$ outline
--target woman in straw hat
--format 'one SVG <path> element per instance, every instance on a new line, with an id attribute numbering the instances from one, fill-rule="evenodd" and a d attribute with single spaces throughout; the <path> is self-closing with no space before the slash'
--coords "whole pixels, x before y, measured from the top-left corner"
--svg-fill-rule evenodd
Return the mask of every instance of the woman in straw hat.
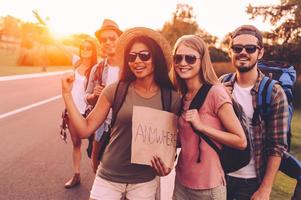
<path id="1" fill-rule="evenodd" d="M 173 89 L 173 86 L 168 76 L 168 71 L 171 65 L 171 49 L 167 41 L 159 33 L 147 28 L 133 28 L 122 34 L 117 45 L 117 56 L 119 56 L 119 66 L 122 66 L 122 70 L 121 81 L 125 81 L 130 83 L 123 103 L 117 115 L 111 131 L 111 139 L 103 155 L 91 192 L 91 199 L 119 199 L 125 191 L 127 199 L 155 199 L 155 195 L 158 184 L 155 171 L 151 166 L 135 164 L 131 164 L 131 137 L 133 106 L 136 105 L 149 107 L 162 110 L 161 89 L 164 88 L 172 91 L 171 110 L 176 112 L 179 105 L 179 98 L 177 94 Z M 72 78 L 68 77 L 62 79 L 62 92 L 64 100 L 72 121 L 76 126 L 80 137 L 85 138 L 92 134 L 95 130 L 105 119 L 113 103 L 114 95 L 117 87 L 117 83 L 110 85 L 103 90 L 94 109 L 86 119 L 81 116 L 77 110 L 70 95 L 70 91 L 72 86 Z M 160 159 L 155 158 L 152 163 L 160 162 Z"/>
<path id="2" fill-rule="evenodd" d="M 173 199 L 180 200 L 189 199 L 226 200 L 225 176 L 218 155 L 212 147 L 205 141 L 195 133 L 195 129 L 207 136 L 219 146 L 224 145 L 239 149 L 246 148 L 247 143 L 244 131 L 239 121 L 234 112 L 231 99 L 225 88 L 219 82 L 211 63 L 208 49 L 206 44 L 199 36 L 193 35 L 185 35 L 178 39 L 174 48 L 174 72 L 179 89 L 183 96 L 182 107 L 182 113 L 178 120 L 179 128 L 179 142 L 181 145 L 181 150 L 176 167 L 176 178 Z M 189 108 L 195 96 L 201 92 L 208 85 L 212 85 L 208 93 L 202 106 L 199 110 Z"/>

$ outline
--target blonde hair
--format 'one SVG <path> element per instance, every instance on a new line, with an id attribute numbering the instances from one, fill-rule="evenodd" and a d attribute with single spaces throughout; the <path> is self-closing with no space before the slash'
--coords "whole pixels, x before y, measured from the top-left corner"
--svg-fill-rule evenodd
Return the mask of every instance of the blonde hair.
<path id="1" fill-rule="evenodd" d="M 183 45 L 196 51 L 200 54 L 201 58 L 201 69 L 199 72 L 199 76 L 202 82 L 207 84 L 211 84 L 214 85 L 220 83 L 217 76 L 215 72 L 211 61 L 209 52 L 208 48 L 206 44 L 201 37 L 200 37 L 196 35 L 184 35 L 177 40 L 174 46 L 173 53 L 175 55 L 179 46 Z M 182 93 L 186 93 L 187 91 L 187 87 L 183 79 L 181 79 L 176 73 L 174 69 L 173 71 L 174 75 L 176 84 Z"/>

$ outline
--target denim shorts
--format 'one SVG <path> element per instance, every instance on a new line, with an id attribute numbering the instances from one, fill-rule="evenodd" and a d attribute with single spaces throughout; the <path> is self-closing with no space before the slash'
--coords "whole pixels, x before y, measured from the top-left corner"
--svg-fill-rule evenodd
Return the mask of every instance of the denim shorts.
<path id="1" fill-rule="evenodd" d="M 95 200 L 116 200 L 120 199 L 124 195 L 127 199 L 134 200 L 154 200 L 155 198 L 156 192 L 159 185 L 159 178 L 157 177 L 150 181 L 142 183 L 129 184 L 112 182 L 104 179 L 98 176 L 96 176 L 90 193 L 90 199 Z"/>

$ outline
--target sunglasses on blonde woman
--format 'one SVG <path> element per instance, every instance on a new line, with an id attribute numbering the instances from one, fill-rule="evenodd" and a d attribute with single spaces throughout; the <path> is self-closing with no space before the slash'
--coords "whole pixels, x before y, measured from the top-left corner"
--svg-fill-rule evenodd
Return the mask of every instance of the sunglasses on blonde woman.
<path id="1" fill-rule="evenodd" d="M 201 58 L 197 57 L 194 55 L 186 54 L 188 55 L 179 54 L 175 54 L 173 57 L 174 63 L 176 64 L 180 64 L 182 62 L 183 58 L 187 64 L 194 64 L 198 58 L 199 59 Z"/>
<path id="2" fill-rule="evenodd" d="M 138 56 L 141 61 L 148 61 L 151 57 L 151 52 L 146 50 L 144 50 L 137 53 L 135 52 L 130 52 L 128 56 L 129 60 L 129 62 L 134 62 L 136 60 L 137 56 Z"/>

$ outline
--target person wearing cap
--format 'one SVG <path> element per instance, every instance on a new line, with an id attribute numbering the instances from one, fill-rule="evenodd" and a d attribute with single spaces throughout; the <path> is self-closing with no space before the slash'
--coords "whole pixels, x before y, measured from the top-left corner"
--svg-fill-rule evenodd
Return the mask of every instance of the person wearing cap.
<path id="1" fill-rule="evenodd" d="M 128 30 L 122 34 L 118 41 L 116 52 L 118 65 L 122 67 L 121 80 L 130 83 L 123 103 L 115 119 L 115 122 L 111 130 L 111 139 L 102 157 L 90 195 L 90 199 L 120 199 L 125 191 L 126 198 L 132 200 L 154 200 L 158 186 L 158 179 L 155 171 L 151 166 L 135 164 L 131 164 L 131 148 L 132 120 L 133 106 L 137 105 L 162 110 L 161 88 L 164 88 L 171 91 L 171 110 L 176 114 L 180 103 L 180 99 L 169 78 L 168 72 L 172 64 L 172 57 L 171 48 L 167 40 L 159 33 L 153 30 L 141 27 L 137 27 Z M 118 83 L 114 83 L 106 87 L 100 95 L 96 105 L 87 118 L 83 118 L 77 110 L 70 95 L 70 91 L 72 86 L 72 80 L 68 77 L 62 78 L 62 93 L 67 109 L 70 114 L 71 121 L 75 124 L 81 138 L 85 138 L 92 134 L 96 130 L 99 125 L 103 123 L 113 103 Z M 160 158 L 154 158 L 153 162 L 160 162 Z"/>
<path id="2" fill-rule="evenodd" d="M 88 113 L 92 110 L 95 105 L 98 98 L 103 88 L 113 82 L 117 81 L 119 77 L 120 69 L 116 63 L 115 54 L 116 42 L 119 37 L 122 33 L 117 24 L 112 20 L 108 19 L 104 19 L 101 28 L 94 33 L 99 42 L 101 51 L 102 60 L 92 68 L 89 80 L 86 91 L 86 101 L 88 105 L 87 112 Z M 93 144 L 91 150 L 91 145 L 88 149 L 88 154 L 92 160 L 92 167 L 95 174 L 99 163 L 98 157 L 99 147 L 99 143 L 100 139 L 104 132 L 104 131 L 108 131 L 111 120 L 112 112 L 111 114 L 111 110 L 107 118 L 103 124 L 96 130 L 94 138 L 92 135 L 89 139 L 90 140 L 89 145 Z"/>
<path id="3" fill-rule="evenodd" d="M 247 116 L 249 123 L 251 150 L 251 159 L 248 165 L 237 171 L 228 174 L 226 178 L 227 182 L 227 195 L 229 200 L 235 199 L 240 200 L 245 200 L 249 199 L 256 200 L 266 200 L 270 198 L 273 183 L 280 165 L 282 154 L 287 149 L 288 111 L 288 104 L 286 96 L 280 85 L 276 84 L 273 86 L 271 112 L 273 115 L 268 116 L 268 125 L 260 116 L 256 123 L 252 123 L 253 114 L 256 108 L 256 102 L 260 82 L 264 76 L 257 66 L 258 60 L 262 58 L 264 54 L 263 39 L 261 32 L 255 27 L 251 25 L 243 25 L 238 28 L 231 34 L 230 49 L 230 54 L 232 63 L 236 70 L 236 72 L 230 81 L 226 82 L 225 85 L 231 92 L 234 98 L 243 108 Z"/>

